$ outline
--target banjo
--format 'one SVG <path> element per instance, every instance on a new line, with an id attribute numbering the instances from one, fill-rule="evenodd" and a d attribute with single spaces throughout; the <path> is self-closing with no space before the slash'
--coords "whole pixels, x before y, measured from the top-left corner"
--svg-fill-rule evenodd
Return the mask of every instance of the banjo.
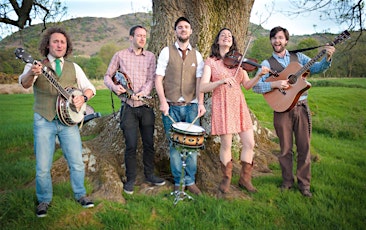
<path id="1" fill-rule="evenodd" d="M 59 94 L 56 101 L 56 112 L 59 119 L 64 125 L 68 126 L 72 126 L 76 125 L 81 122 L 84 118 L 86 107 L 86 103 L 83 104 L 81 108 L 77 109 L 72 102 L 73 97 L 77 96 L 81 96 L 83 95 L 82 91 L 73 87 L 67 87 L 64 89 L 60 84 L 54 77 L 52 74 L 52 70 L 50 70 L 45 66 L 43 66 L 42 71 L 43 74 L 53 87 L 57 90 Z M 26 53 L 24 49 L 18 47 L 15 51 L 15 56 L 20 59 L 26 63 L 30 63 L 37 64 L 39 61 L 34 60 L 30 54 Z"/>

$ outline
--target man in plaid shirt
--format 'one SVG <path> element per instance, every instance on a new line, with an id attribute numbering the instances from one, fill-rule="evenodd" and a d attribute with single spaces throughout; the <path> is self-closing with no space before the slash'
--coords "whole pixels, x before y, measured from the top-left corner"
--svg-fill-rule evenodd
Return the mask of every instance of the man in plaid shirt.
<path id="1" fill-rule="evenodd" d="M 126 174 L 127 180 L 124 184 L 124 191 L 128 194 L 133 194 L 136 177 L 137 173 L 136 152 L 138 140 L 138 131 L 140 131 L 143 144 L 143 157 L 144 173 L 146 182 L 155 185 L 165 185 L 165 180 L 154 175 L 154 157 L 155 153 L 154 146 L 154 137 L 153 139 L 155 117 L 153 109 L 146 104 L 143 98 L 150 95 L 151 91 L 154 86 L 155 77 L 156 61 L 154 54 L 143 49 L 146 43 L 146 39 L 147 29 L 139 25 L 130 29 L 129 38 L 131 44 L 129 48 L 117 52 L 112 58 L 104 78 L 105 85 L 119 97 L 122 103 L 120 113 L 120 127 L 123 132 L 125 140 L 125 157 Z M 129 78 L 128 90 L 120 84 L 115 84 L 112 79 L 117 70 Z"/>

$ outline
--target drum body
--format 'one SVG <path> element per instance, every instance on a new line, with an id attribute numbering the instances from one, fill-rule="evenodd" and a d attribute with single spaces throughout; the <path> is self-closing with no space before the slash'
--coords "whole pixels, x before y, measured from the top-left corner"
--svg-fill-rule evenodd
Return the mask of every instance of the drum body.
<path id="1" fill-rule="evenodd" d="M 204 139 L 205 131 L 203 127 L 192 124 L 185 122 L 176 122 L 178 123 L 173 123 L 171 127 L 171 139 L 174 144 L 181 146 L 185 148 L 203 148 L 204 146 Z"/>

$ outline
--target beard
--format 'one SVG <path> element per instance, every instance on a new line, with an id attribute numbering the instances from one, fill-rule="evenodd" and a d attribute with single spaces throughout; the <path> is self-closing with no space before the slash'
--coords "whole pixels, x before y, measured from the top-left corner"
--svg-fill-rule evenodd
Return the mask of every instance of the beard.
<path id="1" fill-rule="evenodd" d="M 286 45 L 281 45 L 280 47 L 272 45 L 273 51 L 276 53 L 281 53 L 286 49 Z"/>
<path id="2" fill-rule="evenodd" d="M 178 40 L 183 43 L 187 42 L 189 39 L 189 37 L 185 38 L 184 38 L 180 36 L 178 36 Z"/>

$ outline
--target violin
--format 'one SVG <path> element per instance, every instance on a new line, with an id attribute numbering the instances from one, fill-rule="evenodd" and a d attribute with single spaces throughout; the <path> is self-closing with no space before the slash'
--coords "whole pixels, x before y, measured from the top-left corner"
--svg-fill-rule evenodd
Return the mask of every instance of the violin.
<path id="1" fill-rule="evenodd" d="M 231 52 L 226 54 L 223 61 L 224 61 L 224 65 L 228 68 L 233 69 L 231 68 L 236 68 L 239 66 L 248 72 L 250 72 L 262 67 L 263 66 L 257 63 L 259 62 L 255 59 L 249 58 L 243 58 L 242 54 L 241 54 L 235 50 Z M 278 74 L 274 71 L 270 70 L 270 73 L 277 76 Z"/>

